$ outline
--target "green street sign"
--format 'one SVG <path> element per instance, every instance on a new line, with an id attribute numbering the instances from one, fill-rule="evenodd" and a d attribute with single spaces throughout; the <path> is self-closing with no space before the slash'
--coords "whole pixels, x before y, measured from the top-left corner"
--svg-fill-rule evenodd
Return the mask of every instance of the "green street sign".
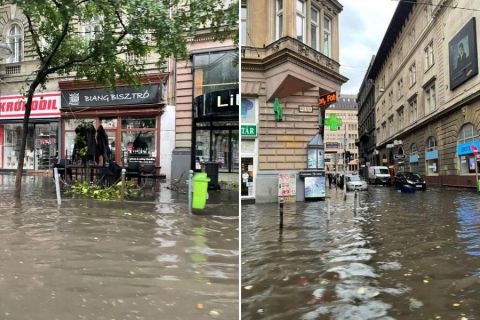
<path id="1" fill-rule="evenodd" d="M 329 118 L 326 119 L 325 122 L 326 125 L 329 126 L 331 131 L 336 131 L 338 127 L 342 125 L 342 120 L 339 118 L 334 114 L 330 114 Z"/>
<path id="2" fill-rule="evenodd" d="M 257 136 L 257 130 L 256 125 L 241 125 L 241 136 L 248 136 L 253 137 Z"/>

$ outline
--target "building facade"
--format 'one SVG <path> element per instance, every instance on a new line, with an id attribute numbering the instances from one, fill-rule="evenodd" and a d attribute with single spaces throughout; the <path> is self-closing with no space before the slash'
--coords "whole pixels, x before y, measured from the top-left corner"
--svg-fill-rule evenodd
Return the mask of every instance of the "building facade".
<path id="1" fill-rule="evenodd" d="M 293 0 L 259 1 L 242 1 L 241 16 L 241 68 L 242 72 L 241 131 L 242 140 L 241 161 L 241 198 L 261 202 L 275 202 L 278 198 L 279 174 L 288 174 L 292 176 L 296 200 L 304 200 L 304 183 L 298 173 L 307 168 L 307 143 L 314 138 L 319 131 L 319 97 L 330 92 L 339 92 L 341 85 L 348 80 L 339 73 L 339 40 L 338 16 L 343 9 L 339 1 Z"/>
<path id="2" fill-rule="evenodd" d="M 480 145 L 478 131 L 480 127 L 480 104 L 477 45 L 478 41 L 477 21 L 480 16 L 479 12 L 471 10 L 463 10 L 457 7 L 469 7 L 470 1 L 431 0 L 426 2 L 408 1 L 400 1 L 367 76 L 375 83 L 375 97 L 376 147 L 380 164 L 392 166 L 398 171 L 413 171 L 425 176 L 429 185 L 468 187 L 475 187 L 475 172 L 479 164 L 474 155 L 474 149 Z"/>
<path id="3" fill-rule="evenodd" d="M 326 119 L 341 119 L 342 125 L 332 127 L 328 125 L 325 126 L 325 170 L 329 173 L 339 173 L 344 171 L 351 172 L 358 172 L 359 168 L 358 147 L 355 145 L 358 138 L 358 108 L 356 100 L 356 95 L 341 95 L 336 103 L 329 106 L 326 111 Z M 343 154 L 349 151 L 350 157 L 347 167 L 344 163 L 345 158 Z"/>
<path id="4" fill-rule="evenodd" d="M 191 57 L 189 61 L 181 60 L 175 61 L 175 97 L 176 111 L 175 134 L 175 147 L 173 151 L 172 166 L 172 178 L 177 179 L 188 176 L 188 170 L 198 170 L 206 163 L 217 163 L 220 180 L 238 181 L 239 161 L 239 123 L 238 119 L 239 107 L 239 84 L 238 51 L 232 40 L 221 42 L 215 41 L 210 33 L 207 31 L 191 39 L 189 46 Z"/>
<path id="5" fill-rule="evenodd" d="M 359 174 L 366 178 L 367 178 L 368 172 L 367 167 L 372 166 L 379 165 L 378 152 L 376 148 L 376 133 L 375 110 L 375 86 L 374 79 L 370 79 L 367 77 L 371 66 L 376 56 L 373 56 L 366 74 L 361 85 L 357 96 L 358 110 L 358 146 L 359 156 L 358 158 L 360 166 L 359 170 Z"/>

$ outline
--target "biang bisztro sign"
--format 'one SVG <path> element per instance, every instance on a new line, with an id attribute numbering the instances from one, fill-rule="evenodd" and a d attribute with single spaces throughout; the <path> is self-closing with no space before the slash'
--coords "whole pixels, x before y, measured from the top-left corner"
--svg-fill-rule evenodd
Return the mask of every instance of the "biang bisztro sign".
<path id="1" fill-rule="evenodd" d="M 35 94 L 32 101 L 30 118 L 43 118 L 60 117 L 60 107 L 61 105 L 60 92 L 50 92 L 48 93 Z M 19 95 L 12 95 L 8 96 L 0 96 L 0 119 L 23 119 L 25 112 L 25 106 L 27 101 L 27 97 Z"/>

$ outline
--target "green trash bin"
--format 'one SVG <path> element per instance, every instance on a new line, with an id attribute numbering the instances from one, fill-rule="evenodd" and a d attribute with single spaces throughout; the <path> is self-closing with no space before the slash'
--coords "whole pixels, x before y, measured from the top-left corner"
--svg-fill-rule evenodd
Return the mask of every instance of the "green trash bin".
<path id="1" fill-rule="evenodd" d="M 477 182 L 477 191 L 480 192 L 480 180 L 478 181 Z"/>
<path id="2" fill-rule="evenodd" d="M 195 209 L 204 209 L 206 204 L 206 200 L 208 187 L 208 184 L 210 180 L 207 175 L 206 173 L 196 173 L 193 178 L 193 195 L 192 208 Z"/>

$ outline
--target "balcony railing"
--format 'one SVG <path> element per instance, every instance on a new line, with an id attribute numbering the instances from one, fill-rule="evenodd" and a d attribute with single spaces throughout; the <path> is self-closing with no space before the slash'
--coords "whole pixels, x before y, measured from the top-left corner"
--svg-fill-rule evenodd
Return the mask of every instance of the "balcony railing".
<path id="1" fill-rule="evenodd" d="M 324 67 L 332 70 L 338 73 L 339 72 L 340 64 L 334 60 L 326 56 L 302 42 L 290 37 L 283 37 L 263 48 L 243 46 L 241 50 L 242 59 L 262 60 L 281 51 L 286 50 L 297 53 L 303 57 Z"/>

